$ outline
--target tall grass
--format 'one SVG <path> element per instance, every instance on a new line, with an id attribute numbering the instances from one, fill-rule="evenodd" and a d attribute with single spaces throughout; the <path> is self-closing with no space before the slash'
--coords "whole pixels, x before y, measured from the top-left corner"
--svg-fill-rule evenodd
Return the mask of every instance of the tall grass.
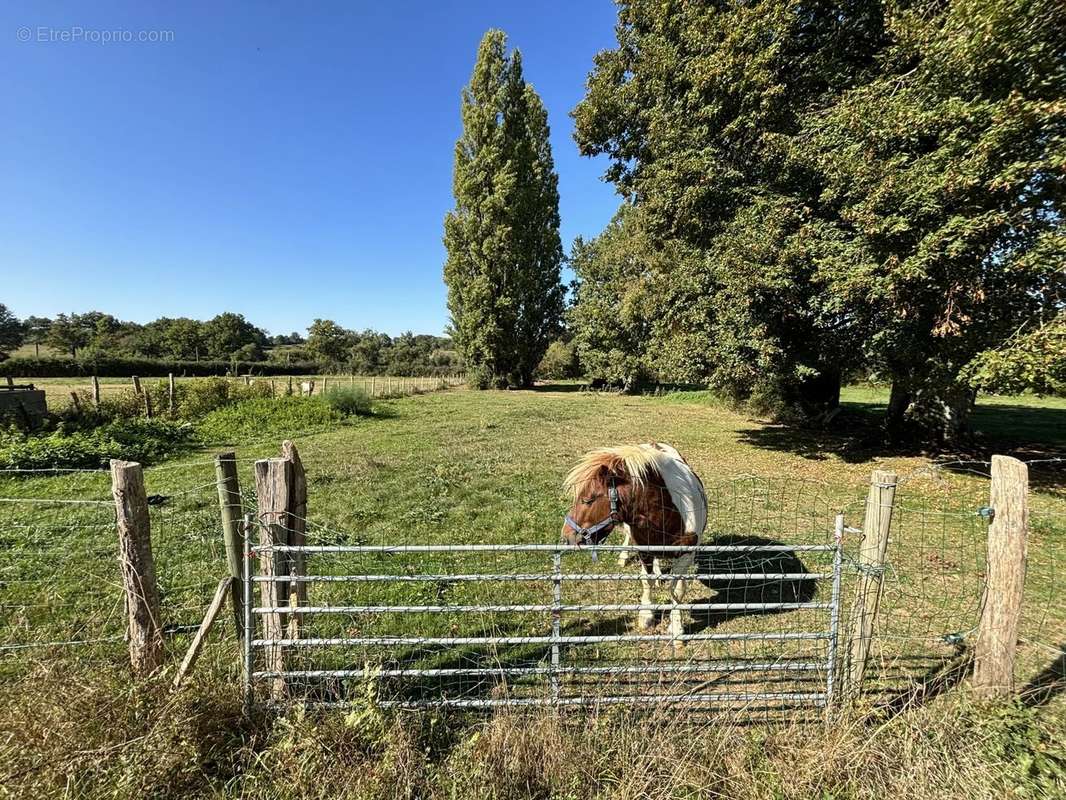
<path id="1" fill-rule="evenodd" d="M 9 689 L 0 712 L 0 796 L 158 797 L 371 798 L 621 798 L 883 798 L 925 800 L 944 798 L 1061 797 L 1066 790 L 1066 729 L 1061 718 L 1013 706 L 980 707 L 962 694 L 888 718 L 843 718 L 832 724 L 753 725 L 739 712 L 694 722 L 679 708 L 640 713 L 617 709 L 562 714 L 551 711 L 503 711 L 487 716 L 436 713 L 388 714 L 366 704 L 347 712 L 292 712 L 288 717 L 241 717 L 238 687 L 215 673 L 203 673 L 181 693 L 169 693 L 167 676 L 132 684 L 118 663 L 73 679 L 58 663 L 50 661 Z"/>

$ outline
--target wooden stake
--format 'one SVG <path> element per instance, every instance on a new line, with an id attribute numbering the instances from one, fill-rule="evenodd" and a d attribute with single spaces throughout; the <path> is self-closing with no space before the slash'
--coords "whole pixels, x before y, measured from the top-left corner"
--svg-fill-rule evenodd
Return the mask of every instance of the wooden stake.
<path id="1" fill-rule="evenodd" d="M 291 521 L 289 511 L 293 487 L 291 462 L 281 458 L 255 461 L 255 470 L 260 528 L 260 544 L 268 546 L 287 545 Z M 267 578 L 290 575 L 288 554 L 265 549 L 260 556 L 260 574 Z M 261 600 L 264 606 L 275 608 L 287 605 L 290 585 L 287 581 L 268 580 L 261 583 Z M 264 615 L 262 619 L 263 635 L 265 639 L 282 639 L 286 628 L 287 615 L 275 611 Z M 264 647 L 265 668 L 269 671 L 279 672 L 284 670 L 285 652 L 279 644 Z M 285 679 L 279 678 L 272 681 L 271 695 L 276 700 L 283 699 L 287 693 Z"/>
<path id="2" fill-rule="evenodd" d="M 137 395 L 142 394 L 142 389 L 139 377 L 137 376 L 132 376 L 132 381 L 134 390 Z"/>
<path id="3" fill-rule="evenodd" d="M 976 647 L 973 684 L 977 695 L 987 698 L 1009 695 L 1014 690 L 1014 665 L 1022 603 L 1027 552 L 1028 520 L 1028 469 L 1024 463 L 1012 457 L 993 455 L 991 469 L 990 506 L 993 515 L 988 532 L 987 557 L 988 562 L 984 598 Z"/>
<path id="4" fill-rule="evenodd" d="M 171 416 L 175 415 L 176 399 L 176 390 L 175 379 L 173 373 L 168 373 L 168 411 Z"/>
<path id="5" fill-rule="evenodd" d="M 865 511 L 859 562 L 860 575 L 852 618 L 852 628 L 846 674 L 844 678 L 844 697 L 853 700 L 860 693 L 865 674 L 883 583 L 883 572 L 892 518 L 894 499 L 898 477 L 896 473 L 878 470 L 872 473 Z"/>
<path id="6" fill-rule="evenodd" d="M 92 400 L 94 407 L 99 408 L 101 401 L 101 395 L 98 377 L 94 374 L 91 380 L 91 388 Z"/>
<path id="7" fill-rule="evenodd" d="M 80 415 L 82 411 L 79 398 L 76 391 L 71 391 L 69 394 L 74 408 L 76 413 Z"/>
<path id="8" fill-rule="evenodd" d="M 292 397 L 293 393 L 293 378 L 290 374 L 288 377 L 288 384 L 287 395 Z"/>
<path id="9" fill-rule="evenodd" d="M 128 639 L 131 665 L 135 674 L 139 676 L 148 675 L 163 664 L 160 603 L 152 552 L 149 514 L 141 465 L 135 462 L 111 460 L 112 489 L 116 510 L 120 565 L 125 592 L 128 622 Z"/>
<path id="10" fill-rule="evenodd" d="M 292 494 L 290 500 L 291 528 L 289 532 L 289 544 L 293 546 L 303 546 L 306 542 L 307 486 L 305 471 L 295 444 L 290 440 L 285 440 L 282 445 L 281 456 L 290 463 L 292 472 Z M 304 553 L 292 553 L 290 561 L 290 574 L 301 576 L 306 573 Z M 296 595 L 295 601 L 301 605 L 307 605 L 307 582 L 295 583 Z M 299 629 L 300 615 L 292 615 L 289 627 L 289 638 L 299 638 Z"/>
<path id="11" fill-rule="evenodd" d="M 142 394 L 144 408 L 145 410 L 145 415 L 147 419 L 152 419 L 153 415 L 153 410 L 150 395 L 147 391 Z"/>
<path id="12" fill-rule="evenodd" d="M 221 580 L 204 617 L 183 659 L 172 684 L 174 689 L 177 689 L 192 669 L 201 651 L 203 644 L 210 629 L 214 624 L 225 601 L 226 596 L 232 593 L 233 577 L 226 577 Z"/>
<path id="13" fill-rule="evenodd" d="M 236 458 L 234 452 L 225 452 L 217 455 L 215 460 L 217 489 L 221 515 L 222 532 L 226 551 L 228 570 L 233 581 L 231 590 L 234 619 L 239 639 L 243 637 L 243 627 L 242 544 L 242 537 L 240 527 L 242 516 L 242 508 Z"/>

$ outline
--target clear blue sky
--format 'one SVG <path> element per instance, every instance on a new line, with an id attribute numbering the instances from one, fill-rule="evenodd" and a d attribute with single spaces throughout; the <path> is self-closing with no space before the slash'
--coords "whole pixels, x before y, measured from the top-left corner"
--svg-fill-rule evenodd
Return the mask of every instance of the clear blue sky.
<path id="1" fill-rule="evenodd" d="M 224 310 L 238 311 L 273 333 L 303 330 L 314 317 L 331 318 L 350 328 L 441 333 L 447 320 L 441 239 L 443 214 L 451 207 L 451 158 L 459 129 L 459 96 L 469 77 L 480 37 L 487 28 L 500 27 L 523 53 L 526 76 L 546 101 L 560 183 L 563 247 L 576 236 L 600 232 L 619 203 L 612 187 L 599 180 L 606 164 L 578 156 L 568 113 L 581 98 L 594 53 L 614 44 L 615 9 L 610 0 L 571 2 L 452 2 L 429 0 L 421 2 L 325 3 L 4 3 L 0 11 L 0 91 L 4 120 L 0 128 L 0 300 L 20 317 L 97 309 L 140 323 L 162 315 L 207 318 Z M 171 31 L 170 42 L 103 42 L 110 31 Z"/>

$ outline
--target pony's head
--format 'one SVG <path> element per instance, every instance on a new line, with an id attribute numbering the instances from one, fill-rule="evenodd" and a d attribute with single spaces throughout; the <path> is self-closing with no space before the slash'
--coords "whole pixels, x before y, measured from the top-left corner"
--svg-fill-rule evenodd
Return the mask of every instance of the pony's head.
<path id="1" fill-rule="evenodd" d="M 564 482 L 564 489 L 572 496 L 572 506 L 565 518 L 561 533 L 563 541 L 572 545 L 596 545 L 606 539 L 617 524 L 624 522 L 629 499 L 635 490 L 642 488 L 655 461 L 655 454 L 639 446 L 621 446 L 594 450 L 586 454 L 569 473 Z"/>

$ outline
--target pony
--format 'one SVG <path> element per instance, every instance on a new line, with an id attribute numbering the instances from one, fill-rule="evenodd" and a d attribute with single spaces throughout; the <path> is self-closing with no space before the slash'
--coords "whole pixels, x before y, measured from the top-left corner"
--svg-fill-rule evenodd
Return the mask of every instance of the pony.
<path id="1" fill-rule="evenodd" d="M 586 453 L 565 477 L 564 488 L 574 500 L 562 526 L 561 538 L 568 545 L 594 546 L 603 542 L 617 526 L 624 531 L 624 543 L 639 546 L 671 546 L 688 547 L 698 545 L 706 526 L 707 506 L 703 483 L 676 449 L 662 442 L 601 448 Z M 642 552 L 636 554 L 641 566 L 642 606 L 651 606 L 653 585 L 668 585 L 671 603 L 675 606 L 683 602 L 686 590 L 686 576 L 695 562 L 695 550 L 672 553 L 668 551 Z M 676 647 L 680 647 L 684 628 L 681 610 L 673 607 L 670 611 L 669 631 Z M 638 614 L 638 628 L 646 629 L 655 626 L 656 615 L 652 609 L 642 608 Z"/>

